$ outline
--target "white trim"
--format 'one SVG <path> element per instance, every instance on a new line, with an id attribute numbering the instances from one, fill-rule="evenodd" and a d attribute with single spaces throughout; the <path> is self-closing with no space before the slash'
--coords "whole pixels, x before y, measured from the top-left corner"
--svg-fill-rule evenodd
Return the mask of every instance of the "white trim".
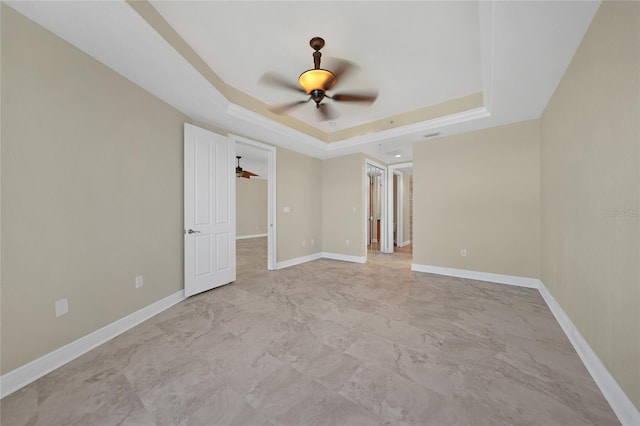
<path id="1" fill-rule="evenodd" d="M 397 137 L 409 135 L 416 133 L 423 132 L 433 129 L 437 129 L 474 120 L 490 117 L 491 115 L 484 106 L 425 121 L 385 130 L 340 141 L 330 143 L 326 145 L 325 151 L 331 152 L 346 148 L 355 147 L 376 142 L 380 142 Z"/>
<path id="2" fill-rule="evenodd" d="M 343 140 L 329 143 L 303 132 L 294 129 L 241 106 L 230 102 L 225 111 L 228 115 L 258 126 L 263 129 L 282 135 L 285 139 L 279 139 L 278 145 L 305 154 L 322 159 L 330 158 L 344 154 L 343 150 L 383 141 L 396 137 L 400 137 L 422 132 L 489 117 L 491 115 L 484 106 L 425 121 L 385 130 L 365 135 L 357 136 Z"/>
<path id="3" fill-rule="evenodd" d="M 185 299 L 183 289 L 160 300 L 78 339 L 43 356 L 11 371 L 0 377 L 0 399 L 29 384 L 43 376 L 130 329 Z"/>
<path id="4" fill-rule="evenodd" d="M 640 413 L 633 403 L 619 385 L 559 304 L 545 286 L 541 280 L 537 279 L 479 272 L 417 264 L 412 264 L 412 271 L 422 272 L 487 281 L 497 283 L 537 289 L 546 303 L 583 363 L 621 423 L 630 426 L 640 425 Z"/>
<path id="5" fill-rule="evenodd" d="M 266 233 L 262 234 L 257 234 L 240 236 L 236 236 L 236 240 L 250 239 L 255 238 L 263 237 L 267 237 L 269 235 Z"/>
<path id="6" fill-rule="evenodd" d="M 407 241 L 402 241 L 401 244 L 398 244 L 398 247 L 403 247 L 408 245 L 411 244 L 411 240 L 405 240 Z"/>
<path id="7" fill-rule="evenodd" d="M 389 238 L 387 239 L 388 249 L 389 253 L 394 251 L 393 243 L 402 240 L 404 233 L 404 174 L 394 169 L 390 174 L 391 182 L 389 186 L 389 205 L 391 206 L 389 209 L 389 216 L 393 217 L 392 211 L 393 211 L 395 207 L 396 212 L 395 241 L 393 237 L 393 220 L 388 220 L 388 228 L 390 229 Z M 393 200 L 394 196 L 393 183 L 394 176 L 397 176 L 397 194 L 395 194 L 396 200 L 395 206 Z"/>
<path id="8" fill-rule="evenodd" d="M 539 291 L 551 311 L 565 333 L 587 369 L 605 397 L 620 422 L 624 425 L 640 425 L 640 413 L 610 373 L 570 319 L 541 281 Z"/>
<path id="9" fill-rule="evenodd" d="M 407 161 L 407 162 L 391 164 L 388 167 L 392 170 L 397 171 L 400 169 L 412 168 L 413 166 L 413 161 Z"/>
<path id="10" fill-rule="evenodd" d="M 413 162 L 405 162 L 389 165 L 388 168 L 389 173 L 387 177 L 388 181 L 388 213 L 389 217 L 387 229 L 387 253 L 394 253 L 394 243 L 397 243 L 398 247 L 403 247 L 401 239 L 404 234 L 404 228 L 410 225 L 404 223 L 404 185 L 410 184 L 404 180 L 404 175 L 400 170 L 413 167 Z M 392 214 L 394 207 L 393 198 L 394 194 L 393 185 L 393 177 L 398 175 L 397 214 L 396 239 L 393 238 L 393 225 Z"/>
<path id="11" fill-rule="evenodd" d="M 322 252 L 322 257 L 328 259 L 344 261 L 358 263 L 365 263 L 367 260 L 366 256 L 357 256 L 340 254 L 338 253 Z"/>
<path id="12" fill-rule="evenodd" d="M 318 252 L 313 254 L 308 255 L 283 261 L 276 264 L 276 269 L 281 269 L 297 265 L 315 260 L 322 258 L 322 253 Z"/>
<path id="13" fill-rule="evenodd" d="M 324 258 L 343 261 L 358 263 L 365 263 L 367 259 L 366 256 L 357 256 L 326 252 L 320 252 L 309 255 L 283 261 L 277 263 L 277 269 L 281 269 Z"/>
<path id="14" fill-rule="evenodd" d="M 539 279 L 514 276 L 457 269 L 432 266 L 428 265 L 412 264 L 412 271 L 422 272 L 477 280 L 523 287 L 539 289 L 540 281 Z"/>
<path id="15" fill-rule="evenodd" d="M 380 240 L 380 248 L 382 253 L 393 253 L 392 246 L 390 252 L 387 243 L 387 233 L 388 213 L 388 184 L 387 179 L 388 171 L 387 166 L 369 158 L 365 158 L 364 176 L 365 198 L 365 207 L 364 211 L 365 217 L 365 223 L 364 246 L 366 247 L 370 244 L 367 240 L 369 229 L 369 203 L 370 205 L 369 192 L 370 186 L 368 178 L 368 173 L 367 166 L 369 165 L 381 169 L 383 174 L 381 181 L 382 188 L 380 192 L 381 197 L 380 204 L 380 211 L 381 215 L 380 220 L 380 227 L 381 231 Z M 377 239 L 372 238 L 371 242 L 378 242 Z"/>
<path id="16" fill-rule="evenodd" d="M 319 155 L 327 150 L 327 143 L 305 133 L 294 129 L 260 114 L 236 104 L 230 102 L 225 111 L 228 115 L 258 126 L 262 129 L 273 132 L 283 137 L 278 139 L 278 146 L 285 148 L 291 149 L 304 154 L 319 158 Z"/>

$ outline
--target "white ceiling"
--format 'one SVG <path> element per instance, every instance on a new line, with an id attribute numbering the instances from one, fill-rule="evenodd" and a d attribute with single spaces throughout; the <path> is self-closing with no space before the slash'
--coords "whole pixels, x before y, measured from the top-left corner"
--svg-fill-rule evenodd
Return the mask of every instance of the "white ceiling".
<path id="1" fill-rule="evenodd" d="M 432 105 L 482 91 L 478 7 L 477 2 L 325 2 L 312 4 L 305 2 L 186 2 L 152 1 L 153 5 L 165 19 L 198 54 L 226 83 L 268 104 L 275 104 L 307 99 L 305 95 L 258 84 L 260 77 L 267 72 L 276 72 L 295 85 L 300 73 L 313 67 L 312 50 L 308 42 L 313 36 L 320 36 L 326 40 L 321 64 L 330 69 L 330 57 L 349 59 L 359 66 L 359 70 L 337 85 L 333 92 L 373 89 L 379 90 L 379 99 L 369 108 L 357 104 L 341 103 L 333 106 L 342 115 L 331 124 L 319 120 L 312 102 L 292 111 L 291 115 L 327 132 L 355 126 L 374 120 Z"/>
<path id="2" fill-rule="evenodd" d="M 265 71 L 275 71 L 295 82 L 302 71 L 312 67 L 312 50 L 307 43 L 312 36 L 322 36 L 326 41 L 323 60 L 332 57 L 350 59 L 361 68 L 339 84 L 336 92 L 370 88 L 379 89 L 379 98 L 370 108 L 336 104 L 340 117 L 332 124 L 318 122 L 312 103 L 304 105 L 291 115 L 327 133 L 388 116 L 439 103 L 476 92 L 483 92 L 484 106 L 467 111 L 373 133 L 362 134 L 330 144 L 231 102 L 155 29 L 126 2 L 11 2 L 7 4 L 192 118 L 247 137 L 322 158 L 362 151 L 388 164 L 411 161 L 413 144 L 436 130 L 442 136 L 540 117 L 601 2 L 595 1 L 365 2 L 275 2 L 267 1 L 211 2 L 153 1 L 152 6 L 226 84 L 268 104 L 297 100 L 297 93 L 258 85 L 258 80 Z M 392 155 L 400 151 L 401 159 Z"/>

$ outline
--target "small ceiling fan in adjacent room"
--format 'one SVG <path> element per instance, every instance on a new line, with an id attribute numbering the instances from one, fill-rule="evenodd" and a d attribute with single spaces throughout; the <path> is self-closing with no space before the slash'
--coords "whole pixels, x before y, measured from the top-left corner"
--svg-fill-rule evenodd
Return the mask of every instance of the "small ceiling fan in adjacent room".
<path id="1" fill-rule="evenodd" d="M 236 175 L 239 178 L 245 178 L 250 179 L 251 177 L 258 176 L 258 175 L 249 171 L 245 171 L 240 165 L 240 159 L 243 157 L 239 156 L 236 156 L 237 160 Z"/>
<path id="2" fill-rule="evenodd" d="M 260 81 L 265 84 L 288 89 L 308 95 L 307 99 L 270 107 L 271 111 L 278 114 L 283 114 L 292 109 L 313 100 L 322 120 L 332 120 L 338 116 L 331 105 L 322 101 L 329 99 L 338 102 L 357 102 L 367 104 L 373 103 L 377 98 L 377 91 L 354 93 L 336 93 L 331 96 L 328 92 L 355 66 L 351 62 L 343 60 L 336 60 L 337 65 L 333 72 L 320 67 L 322 55 L 320 51 L 326 42 L 320 37 L 315 37 L 310 40 L 310 45 L 314 50 L 313 56 L 314 60 L 314 68 L 303 72 L 299 77 L 298 82 L 299 86 L 278 75 L 271 73 L 264 74 Z"/>

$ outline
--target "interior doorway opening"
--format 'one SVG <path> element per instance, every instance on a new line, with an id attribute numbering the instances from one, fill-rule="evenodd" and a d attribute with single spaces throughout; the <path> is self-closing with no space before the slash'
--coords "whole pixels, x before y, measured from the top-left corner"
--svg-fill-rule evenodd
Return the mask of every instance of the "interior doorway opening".
<path id="1" fill-rule="evenodd" d="M 409 162 L 387 166 L 389 170 L 388 185 L 389 189 L 388 204 L 389 215 L 390 217 L 387 230 L 388 240 L 387 249 L 389 253 L 399 252 L 412 254 L 413 244 L 412 238 L 413 226 L 412 205 L 413 173 L 413 164 Z"/>
<path id="2" fill-rule="evenodd" d="M 367 258 L 375 257 L 384 251 L 387 239 L 385 234 L 386 224 L 386 168 L 367 159 L 366 166 L 366 222 L 366 236 Z"/>
<path id="3" fill-rule="evenodd" d="M 236 205 L 237 231 L 236 244 L 238 267 L 238 273 L 249 272 L 249 269 L 276 270 L 276 264 L 275 181 L 275 158 L 276 152 L 275 147 L 257 142 L 240 136 L 229 135 L 235 142 L 238 168 L 236 168 Z"/>

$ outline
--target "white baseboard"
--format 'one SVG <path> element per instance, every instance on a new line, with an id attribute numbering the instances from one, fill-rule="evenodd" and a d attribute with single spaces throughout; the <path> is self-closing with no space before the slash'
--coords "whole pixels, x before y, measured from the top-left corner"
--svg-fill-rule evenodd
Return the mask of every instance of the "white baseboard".
<path id="1" fill-rule="evenodd" d="M 269 236 L 265 233 L 263 234 L 257 234 L 240 236 L 236 236 L 236 240 L 248 239 L 261 237 L 265 237 Z"/>
<path id="2" fill-rule="evenodd" d="M 347 255 L 335 253 L 325 252 L 319 252 L 313 254 L 283 261 L 276 264 L 276 269 L 281 269 L 316 260 L 323 258 L 338 260 L 357 263 L 365 263 L 367 259 L 366 257 Z"/>
<path id="3" fill-rule="evenodd" d="M 322 252 L 322 257 L 324 258 L 344 261 L 358 263 L 365 263 L 367 260 L 366 256 L 359 256 L 347 255 L 335 253 L 326 252 Z"/>
<path id="4" fill-rule="evenodd" d="M 465 278 L 537 289 L 543 298 L 582 361 L 622 425 L 635 426 L 640 425 L 640 413 L 633 403 L 625 393 L 610 373 L 573 323 L 545 286 L 541 280 L 537 279 L 448 268 L 430 266 L 426 265 L 412 264 L 413 271 L 430 273 Z"/>
<path id="5" fill-rule="evenodd" d="M 322 257 L 322 253 L 318 252 L 313 254 L 300 257 L 287 260 L 281 262 L 277 262 L 276 269 L 281 269 L 293 266 L 311 261 L 319 259 Z"/>
<path id="6" fill-rule="evenodd" d="M 538 289 L 553 314 L 614 412 L 623 425 L 640 425 L 640 413 L 616 381 L 554 298 L 541 281 L 537 279 L 416 264 L 412 264 L 412 271 L 431 273 Z M 51 352 L 0 377 L 0 399 L 8 395 L 124 332 L 170 307 L 184 300 L 184 291 L 179 291 L 106 326 Z M 362 263 L 366 262 L 366 257 L 353 256 L 324 252 L 320 252 L 278 263 L 276 269 L 280 269 L 323 258 Z"/>
<path id="7" fill-rule="evenodd" d="M 407 240 L 405 241 L 404 241 L 399 244 L 398 243 L 398 247 L 403 247 L 408 245 L 411 244 L 411 240 Z"/>
<path id="8" fill-rule="evenodd" d="M 181 290 L 95 331 L 45 355 L 7 373 L 0 377 L 0 399 L 23 387 L 113 338 L 161 312 L 185 299 L 184 298 L 184 291 Z"/>
<path id="9" fill-rule="evenodd" d="M 539 279 L 514 276 L 457 269 L 432 266 L 428 265 L 412 264 L 412 271 L 422 272 L 477 280 L 523 287 L 538 289 L 541 283 Z"/>
<path id="10" fill-rule="evenodd" d="M 539 290 L 543 298 L 573 346 L 582 361 L 601 391 L 619 420 L 624 425 L 640 425 L 640 413 L 638 410 L 615 380 L 579 331 L 542 282 L 540 282 Z"/>

